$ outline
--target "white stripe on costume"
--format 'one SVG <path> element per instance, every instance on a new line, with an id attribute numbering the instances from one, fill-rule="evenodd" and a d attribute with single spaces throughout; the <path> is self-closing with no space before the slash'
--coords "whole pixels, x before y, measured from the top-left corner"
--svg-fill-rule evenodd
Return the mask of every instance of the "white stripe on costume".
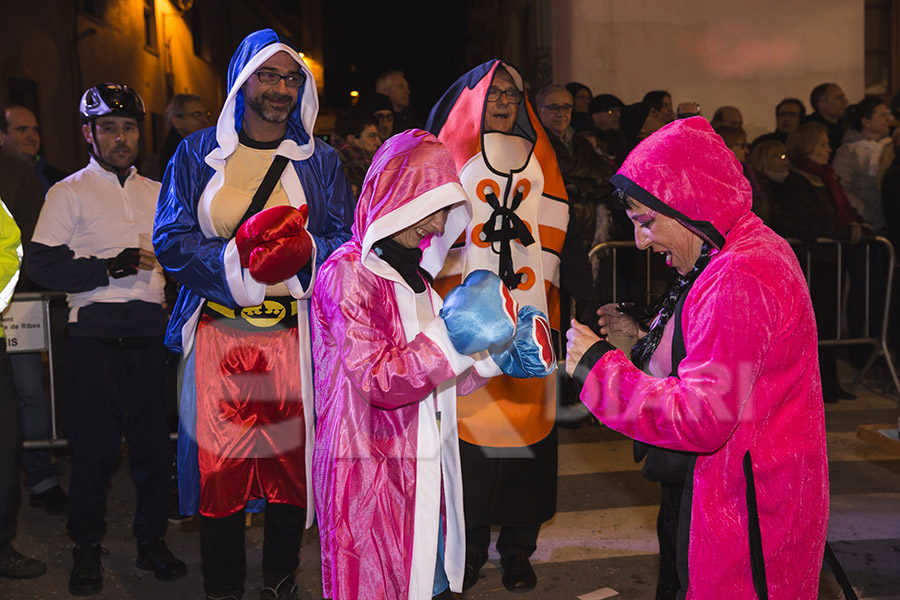
<path id="1" fill-rule="evenodd" d="M 456 424 L 456 389 L 454 381 L 450 380 L 442 384 L 419 403 L 416 463 L 416 480 L 413 543 L 408 600 L 426 600 L 432 597 L 441 513 L 442 476 L 446 505 L 447 529 L 445 533 L 445 568 L 452 591 L 461 591 L 465 554 L 465 530 L 462 500 L 462 485 Z M 404 283 L 394 281 L 394 288 L 400 319 L 408 342 L 422 331 L 417 312 L 415 293 Z M 465 361 L 473 365 L 474 359 L 456 354 L 451 347 L 447 357 L 459 369 Z M 434 314 L 438 312 L 442 303 L 440 296 L 428 287 Z M 437 424 L 436 405 L 441 412 L 441 428 Z M 433 323 L 426 324 L 426 329 L 437 327 Z"/>

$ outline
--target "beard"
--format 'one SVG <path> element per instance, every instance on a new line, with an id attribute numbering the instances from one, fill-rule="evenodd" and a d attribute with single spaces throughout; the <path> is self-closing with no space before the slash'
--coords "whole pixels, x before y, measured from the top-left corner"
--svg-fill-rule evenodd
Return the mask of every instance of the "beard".
<path id="1" fill-rule="evenodd" d="M 250 99 L 247 105 L 254 113 L 267 122 L 276 123 L 282 123 L 286 121 L 296 105 L 296 102 L 290 102 L 292 96 L 278 94 L 274 92 L 266 92 L 258 96 Z M 274 107 L 267 103 L 266 100 L 273 101 L 281 101 L 288 100 L 290 103 L 285 107 Z"/>
<path id="2" fill-rule="evenodd" d="M 120 170 L 128 169 L 134 162 L 137 157 L 137 149 L 124 144 L 118 144 L 104 152 L 98 152 L 100 158 L 108 164 Z M 119 154 L 120 151 L 127 153 L 126 157 Z"/>

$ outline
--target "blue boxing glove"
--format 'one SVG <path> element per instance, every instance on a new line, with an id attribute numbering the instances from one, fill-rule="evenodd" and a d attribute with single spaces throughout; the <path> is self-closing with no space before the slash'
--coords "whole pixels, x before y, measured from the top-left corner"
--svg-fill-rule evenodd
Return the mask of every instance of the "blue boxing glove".
<path id="1" fill-rule="evenodd" d="M 511 344 L 500 352 L 491 351 L 491 356 L 504 373 L 516 378 L 545 377 L 552 373 L 557 365 L 549 324 L 543 313 L 533 306 L 526 305 L 519 310 L 516 334 Z"/>
<path id="2" fill-rule="evenodd" d="M 439 314 L 446 326 L 451 343 L 457 352 L 464 355 L 471 355 L 495 347 L 507 346 L 512 340 L 516 330 L 516 313 L 518 306 L 509 291 L 497 275 L 487 270 L 476 270 L 469 274 L 461 285 L 455 287 L 448 292 Z"/>

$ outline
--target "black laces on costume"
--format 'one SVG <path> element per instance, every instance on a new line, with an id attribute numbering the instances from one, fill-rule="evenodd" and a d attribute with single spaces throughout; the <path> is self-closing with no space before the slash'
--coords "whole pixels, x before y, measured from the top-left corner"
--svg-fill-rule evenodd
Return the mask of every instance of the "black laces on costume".
<path id="1" fill-rule="evenodd" d="M 534 239 L 524 222 L 515 212 L 523 200 L 524 196 L 522 190 L 517 188 L 511 202 L 507 205 L 502 205 L 494 191 L 486 191 L 485 199 L 493 210 L 483 227 L 484 240 L 490 243 L 493 251 L 499 254 L 499 276 L 508 289 L 516 289 L 524 276 L 516 273 L 511 256 L 511 244 L 512 240 L 518 240 L 526 247 L 534 243 Z M 509 180 L 505 197 L 509 199 Z M 499 242 L 499 251 L 494 248 L 494 242 Z"/>

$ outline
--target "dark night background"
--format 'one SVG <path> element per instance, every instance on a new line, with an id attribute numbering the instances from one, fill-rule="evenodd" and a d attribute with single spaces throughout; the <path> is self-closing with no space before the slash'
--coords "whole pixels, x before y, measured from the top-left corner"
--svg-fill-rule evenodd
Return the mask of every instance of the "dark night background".
<path id="1" fill-rule="evenodd" d="M 471 2 L 467 0 L 444 4 L 399 2 L 395 3 L 359 3 L 323 2 L 325 73 L 325 106 L 340 108 L 350 107 L 350 91 L 356 89 L 363 95 L 373 92 L 376 77 L 384 71 L 396 69 L 403 70 L 411 88 L 411 108 L 414 114 L 424 121 L 428 111 L 454 80 L 474 66 L 465 64 L 465 51 L 468 35 L 468 20 Z"/>

